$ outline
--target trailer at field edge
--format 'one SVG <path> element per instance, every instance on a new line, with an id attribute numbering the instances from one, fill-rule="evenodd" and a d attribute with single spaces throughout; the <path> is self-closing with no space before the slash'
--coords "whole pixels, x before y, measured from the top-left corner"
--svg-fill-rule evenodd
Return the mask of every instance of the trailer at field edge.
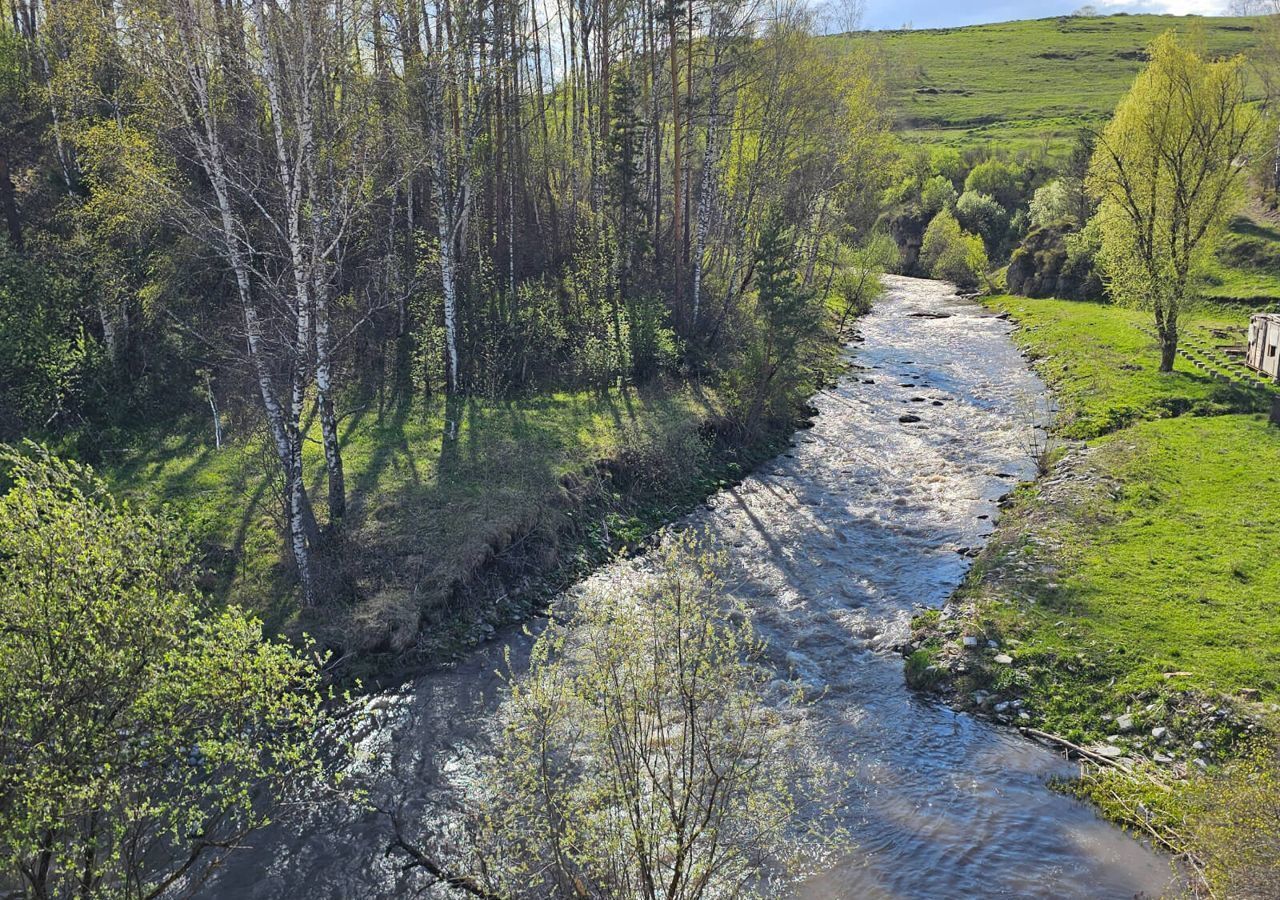
<path id="1" fill-rule="evenodd" d="M 1245 363 L 1251 368 L 1269 377 L 1274 381 L 1280 382 L 1280 314 L 1266 313 L 1253 315 L 1250 320 L 1248 332 L 1248 341 L 1245 356 Z"/>

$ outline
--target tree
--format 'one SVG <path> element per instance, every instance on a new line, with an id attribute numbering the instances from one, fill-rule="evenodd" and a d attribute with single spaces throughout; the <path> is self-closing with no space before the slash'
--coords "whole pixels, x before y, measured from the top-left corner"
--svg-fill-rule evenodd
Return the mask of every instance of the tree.
<path id="1" fill-rule="evenodd" d="M 1273 205 L 1280 205 L 1280 0 L 1260 0 L 1255 5 L 1255 11 L 1266 15 L 1258 30 L 1259 39 L 1254 52 L 1255 66 L 1264 87 L 1265 97 L 1263 108 L 1268 121 L 1270 134 L 1263 160 L 1266 169 L 1268 188 L 1274 196 Z"/>
<path id="2" fill-rule="evenodd" d="M 948 146 L 933 148 L 929 156 L 931 170 L 936 174 L 944 177 L 951 181 L 954 187 L 962 186 L 964 181 L 967 169 L 963 156 L 958 149 Z"/>
<path id="3" fill-rule="evenodd" d="M 728 896 L 773 896 L 771 879 L 791 872 L 807 842 L 797 824 L 802 811 L 822 817 L 828 773 L 801 758 L 799 726 L 785 722 L 766 699 L 773 673 L 745 611 L 726 601 L 716 572 L 720 559 L 687 534 L 662 546 L 639 585 L 622 591 L 605 586 L 578 599 L 568 620 L 553 623 L 535 644 L 528 675 L 512 677 L 496 759 L 487 771 L 477 850 L 493 895 L 509 897 L 579 896 L 679 900 Z"/>
<path id="4" fill-rule="evenodd" d="M 991 197 L 974 191 L 966 191 L 958 200 L 955 207 L 955 215 L 962 228 L 981 237 L 988 252 L 994 254 L 1000 246 L 1009 228 L 1009 216 L 1003 207 Z"/>
<path id="5" fill-rule="evenodd" d="M 835 281 L 835 292 L 842 302 L 839 318 L 836 323 L 836 333 L 842 338 L 847 337 L 846 328 L 855 317 L 869 311 L 875 298 L 883 288 L 881 277 L 883 273 L 894 270 L 900 261 L 900 252 L 894 239 L 885 232 L 877 231 L 871 235 L 858 247 L 852 251 L 848 266 Z"/>
<path id="6" fill-rule="evenodd" d="M 925 232 L 920 254 L 920 265 L 931 277 L 952 282 L 959 288 L 970 289 L 977 286 L 987 267 L 987 259 L 981 238 L 964 231 L 952 211 L 944 209 L 930 223 Z"/>
<path id="7" fill-rule="evenodd" d="M 766 220 L 755 255 L 755 330 L 749 341 L 742 374 L 747 384 L 742 424 L 745 429 L 754 428 L 771 408 L 778 394 L 787 397 L 789 387 L 800 375 L 799 350 L 805 341 L 820 324 L 820 316 L 815 293 L 804 286 L 798 274 L 794 235 L 784 226 L 780 215 L 774 211 Z"/>
<path id="8" fill-rule="evenodd" d="M 980 163 L 971 170 L 965 181 L 965 190 L 985 194 L 992 197 L 1008 210 L 1012 210 L 1022 197 L 1022 172 L 1018 166 L 1000 159 L 992 158 Z"/>
<path id="9" fill-rule="evenodd" d="M 1207 62 L 1181 44 L 1172 31 L 1152 42 L 1149 62 L 1098 137 L 1088 181 L 1091 193 L 1101 201 L 1098 214 L 1102 237 L 1100 260 L 1112 294 L 1119 301 L 1152 308 L 1161 349 L 1160 372 L 1172 371 L 1177 350 L 1179 313 L 1192 297 L 1193 279 L 1210 257 L 1228 217 L 1238 202 L 1243 174 L 1241 165 L 1256 118 L 1247 109 L 1242 59 L 1238 57 L 1222 62 Z"/>
<path id="10" fill-rule="evenodd" d="M 10 488 L 0 502 L 0 759 L 0 861 L 8 881 L 35 897 L 157 897 L 186 878 L 194 881 L 276 813 L 272 804 L 299 801 L 326 777 L 318 731 L 326 723 L 318 666 L 280 642 L 263 641 L 261 623 L 234 608 L 205 613 L 196 597 L 190 546 L 171 517 L 146 513 L 113 500 L 90 469 L 33 451 L 26 455 L 5 448 L 0 457 L 9 468 Z"/>
<path id="11" fill-rule="evenodd" d="M 920 197 L 921 207 L 926 216 L 933 216 L 943 209 L 952 206 L 957 200 L 956 190 L 949 179 L 941 175 L 937 175 L 927 180 L 922 187 Z"/>
<path id="12" fill-rule="evenodd" d="M 1064 179 L 1055 179 L 1044 184 L 1035 191 L 1028 209 L 1028 218 L 1031 228 L 1039 228 L 1058 223 L 1067 223 L 1080 224 L 1074 219 L 1075 211 L 1071 195 Z"/>

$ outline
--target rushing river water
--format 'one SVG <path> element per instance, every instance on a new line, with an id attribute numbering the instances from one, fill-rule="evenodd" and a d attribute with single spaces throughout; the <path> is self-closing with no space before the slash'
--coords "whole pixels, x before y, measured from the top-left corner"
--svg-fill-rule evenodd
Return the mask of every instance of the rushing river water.
<path id="1" fill-rule="evenodd" d="M 863 340 L 851 349 L 855 369 L 817 399 L 815 427 L 798 433 L 793 448 L 733 489 L 718 494 L 684 523 L 713 535 L 729 553 L 728 585 L 748 604 L 778 668 L 823 693 L 807 710 L 822 750 L 853 777 L 841 811 L 854 843 L 844 858 L 796 889 L 805 898 L 1122 897 L 1160 894 L 1171 881 L 1168 861 L 1098 818 L 1088 807 L 1047 789 L 1046 779 L 1074 769 L 1045 748 L 913 694 L 904 686 L 902 658 L 888 649 L 903 638 L 916 608 L 943 604 L 992 528 L 998 499 L 1029 474 L 1026 409 L 1046 392 L 1007 338 L 1011 327 L 936 282 L 889 277 L 887 295 L 859 325 Z M 516 631 L 482 646 L 454 668 L 422 677 L 402 692 L 375 699 L 381 721 L 368 741 L 382 759 L 373 797 L 383 803 L 404 802 L 409 813 L 438 813 L 483 754 L 485 729 L 502 694 L 496 675 L 507 647 L 520 666 L 530 639 Z M 352 898 L 398 896 L 407 888 L 396 859 L 385 858 L 386 824 L 370 815 L 355 821 L 330 821 L 301 835 L 267 832 L 220 874 L 205 893 L 236 898 Z M 629 563 L 617 563 L 592 579 L 626 579 Z"/>

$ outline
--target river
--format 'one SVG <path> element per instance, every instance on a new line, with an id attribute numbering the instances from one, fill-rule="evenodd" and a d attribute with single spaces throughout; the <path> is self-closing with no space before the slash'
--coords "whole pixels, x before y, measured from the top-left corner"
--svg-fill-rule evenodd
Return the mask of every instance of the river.
<path id="1" fill-rule="evenodd" d="M 1047 395 L 1008 337 L 1012 326 L 936 282 L 889 276 L 886 295 L 860 323 L 861 341 L 850 346 L 853 368 L 837 385 L 813 398 L 818 411 L 812 428 L 798 432 L 791 448 L 733 489 L 721 492 L 681 523 L 712 535 L 729 553 L 728 584 L 750 607 L 776 667 L 810 685 L 819 698 L 807 708 L 821 751 L 853 776 L 840 812 L 854 843 L 830 869 L 796 887 L 804 898 L 1123 897 L 1158 896 L 1171 883 L 1169 860 L 1099 819 L 1090 808 L 1045 786 L 1048 778 L 1071 774 L 1074 767 L 1038 744 L 913 694 L 904 684 L 902 658 L 890 649 L 904 639 L 915 610 L 943 605 L 994 526 L 998 500 L 1034 470 L 1026 448 L 1032 408 Z M 508 648 L 519 667 L 530 639 L 517 631 L 500 635 L 448 670 L 430 674 L 374 700 L 379 722 L 363 742 L 376 758 L 373 797 L 381 803 L 403 802 L 409 814 L 445 818 L 484 751 L 486 729 L 502 693 L 497 671 Z M 319 815 L 315 826 L 298 833 L 269 829 L 206 887 L 207 896 L 246 898 L 352 898 L 401 896 L 409 887 L 396 859 L 385 858 L 386 825 L 378 816 Z M 591 578 L 625 580 L 629 563 L 616 563 Z"/>

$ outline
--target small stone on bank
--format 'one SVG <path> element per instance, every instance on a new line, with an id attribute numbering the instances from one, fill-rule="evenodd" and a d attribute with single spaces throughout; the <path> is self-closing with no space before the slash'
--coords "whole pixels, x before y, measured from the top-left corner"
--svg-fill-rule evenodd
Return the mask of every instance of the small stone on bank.
<path id="1" fill-rule="evenodd" d="M 1003 665 L 1012 665 L 1013 661 L 1012 657 L 1006 654 L 999 654 L 994 657 L 994 662 Z"/>

